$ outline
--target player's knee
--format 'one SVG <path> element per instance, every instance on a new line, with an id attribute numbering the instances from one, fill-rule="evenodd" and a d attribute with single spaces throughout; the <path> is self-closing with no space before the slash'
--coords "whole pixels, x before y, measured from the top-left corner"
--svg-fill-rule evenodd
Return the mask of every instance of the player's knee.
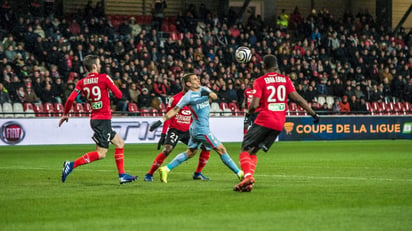
<path id="1" fill-rule="evenodd" d="M 223 155 L 223 154 L 227 153 L 227 151 L 225 147 L 224 148 L 223 144 L 219 145 L 219 146 L 215 148 L 215 150 L 219 155 Z"/>
<path id="2" fill-rule="evenodd" d="M 197 149 L 187 149 L 186 154 L 188 157 L 189 158 L 193 157 L 197 152 Z"/>
<path id="3" fill-rule="evenodd" d="M 104 159 L 106 157 L 107 151 L 103 150 L 98 150 L 97 153 L 98 151 L 99 159 Z"/>
<path id="4" fill-rule="evenodd" d="M 163 150 L 163 154 L 166 156 L 167 156 L 172 152 L 173 148 L 172 146 L 165 146 Z"/>

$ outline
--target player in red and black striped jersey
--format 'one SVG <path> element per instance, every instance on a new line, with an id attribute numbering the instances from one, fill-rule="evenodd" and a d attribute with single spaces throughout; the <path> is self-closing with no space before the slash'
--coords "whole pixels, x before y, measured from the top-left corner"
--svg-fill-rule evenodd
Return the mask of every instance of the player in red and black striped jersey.
<path id="1" fill-rule="evenodd" d="M 145 176 L 144 180 L 147 182 L 152 182 L 154 173 L 162 164 L 167 157 L 173 150 L 179 141 L 187 145 L 190 137 L 189 130 L 190 125 L 192 121 L 192 113 L 190 109 L 186 106 L 181 109 L 178 114 L 165 122 L 163 125 L 161 137 L 158 143 L 158 148 L 159 150 L 161 145 L 165 145 L 163 149 L 156 157 L 149 171 Z M 206 150 L 202 147 L 202 151 L 199 156 L 199 160 L 198 165 L 192 179 L 197 180 L 210 180 L 202 174 L 203 167 L 206 165 L 210 156 L 210 151 Z M 167 110 L 168 111 L 174 108 L 183 96 L 186 91 L 182 91 L 169 99 Z"/>
<path id="2" fill-rule="evenodd" d="M 124 166 L 124 140 L 112 129 L 111 122 L 111 114 L 109 93 L 112 92 L 116 98 L 122 98 L 122 93 L 113 82 L 109 75 L 103 74 L 99 74 L 101 68 L 99 56 L 89 55 L 85 57 L 84 62 L 85 67 L 90 71 L 88 75 L 77 83 L 75 88 L 68 98 L 65 104 L 64 113 L 59 122 L 59 128 L 63 122 L 68 121 L 70 110 L 76 97 L 81 94 L 86 98 L 92 109 L 90 125 L 94 133 L 92 138 L 96 144 L 96 150 L 85 154 L 74 161 L 65 161 L 63 165 L 62 178 L 62 182 L 65 182 L 67 177 L 76 167 L 93 162 L 94 161 L 105 158 L 110 142 L 115 145 L 115 151 L 114 155 L 119 175 L 119 180 L 121 184 L 131 182 L 137 179 L 137 176 L 133 176 L 125 173 Z"/>
<path id="3" fill-rule="evenodd" d="M 276 57 L 273 55 L 266 55 L 263 60 L 265 74 L 254 81 L 253 90 L 254 88 L 253 98 L 248 110 L 249 115 L 259 110 L 257 117 L 253 124 L 244 137 L 239 158 L 241 167 L 245 174 L 242 182 L 234 186 L 233 190 L 241 192 L 250 192 L 255 182 L 253 175 L 257 164 L 257 152 L 261 149 L 267 152 L 282 130 L 286 119 L 287 101 L 289 97 L 303 107 L 314 119 L 315 124 L 319 122 L 319 116 L 313 111 L 304 98 L 297 93 L 291 80 L 286 76 L 277 73 L 278 66 Z"/>

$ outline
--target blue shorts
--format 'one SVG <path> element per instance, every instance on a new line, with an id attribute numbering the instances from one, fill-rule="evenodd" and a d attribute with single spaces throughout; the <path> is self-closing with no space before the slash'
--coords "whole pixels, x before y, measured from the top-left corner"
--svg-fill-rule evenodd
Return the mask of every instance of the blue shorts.
<path id="1" fill-rule="evenodd" d="M 202 144 L 204 145 L 206 150 L 209 150 L 217 148 L 221 143 L 211 132 L 207 134 L 190 134 L 190 140 L 189 138 L 188 148 L 193 149 L 199 149 L 200 145 Z"/>

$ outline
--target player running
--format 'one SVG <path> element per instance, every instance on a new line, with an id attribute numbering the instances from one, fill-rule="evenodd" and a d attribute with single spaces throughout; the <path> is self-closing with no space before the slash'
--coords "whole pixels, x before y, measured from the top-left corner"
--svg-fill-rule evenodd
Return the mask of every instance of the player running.
<path id="1" fill-rule="evenodd" d="M 257 110 L 260 110 L 255 121 L 244 137 L 239 158 L 240 165 L 245 174 L 243 180 L 233 188 L 234 191 L 245 192 L 251 191 L 255 182 L 253 175 L 255 171 L 257 163 L 257 153 L 260 148 L 266 153 L 282 130 L 286 119 L 287 99 L 289 97 L 303 107 L 314 119 L 314 123 L 319 123 L 319 116 L 313 111 L 304 98 L 297 93 L 290 79 L 287 77 L 277 73 L 278 66 L 276 57 L 273 55 L 267 55 L 263 57 L 264 75 L 256 79 L 253 86 L 254 92 L 252 101 L 248 109 L 249 116 Z"/>
<path id="2" fill-rule="evenodd" d="M 105 74 L 99 74 L 101 68 L 99 56 L 89 55 L 84 58 L 84 65 L 90 73 L 87 76 L 79 81 L 67 100 L 65 104 L 64 113 L 59 122 L 59 128 L 64 121 L 68 122 L 68 114 L 72 106 L 75 99 L 79 94 L 83 94 L 92 107 L 90 124 L 94 134 L 92 138 L 96 144 L 96 151 L 89 152 L 74 161 L 64 161 L 61 179 L 63 183 L 65 182 L 67 177 L 75 168 L 88 163 L 105 158 L 110 142 L 115 145 L 115 151 L 114 156 L 119 175 L 120 184 L 128 183 L 136 180 L 139 177 L 126 174 L 124 168 L 124 140 L 112 129 L 111 122 L 111 116 L 109 90 L 113 93 L 116 98 L 122 98 L 122 93 L 115 85 L 110 77 Z"/>
<path id="3" fill-rule="evenodd" d="M 168 164 L 159 169 L 161 182 L 167 183 L 167 179 L 168 173 L 183 162 L 194 156 L 202 143 L 207 151 L 213 149 L 219 154 L 222 161 L 229 168 L 237 175 L 239 179 L 243 179 L 243 171 L 238 168 L 228 154 L 224 145 L 211 133 L 209 126 L 209 115 L 210 111 L 209 98 L 213 100 L 217 99 L 217 95 L 209 89 L 200 85 L 200 81 L 197 75 L 193 73 L 183 75 L 184 84 L 190 89 L 182 98 L 173 109 L 168 112 L 162 118 L 163 122 L 166 121 L 174 116 L 187 105 L 192 112 L 193 121 L 189 128 L 190 137 L 188 147 L 186 151 L 179 154 Z M 150 128 L 150 132 L 162 124 L 162 120 L 160 120 L 153 123 Z"/>
<path id="4" fill-rule="evenodd" d="M 178 114 L 165 122 L 163 126 L 161 137 L 158 143 L 157 149 L 159 150 L 161 145 L 165 145 L 163 149 L 156 157 L 148 173 L 144 176 L 144 181 L 149 182 L 153 182 L 153 174 L 162 164 L 167 157 L 173 150 L 179 141 L 187 145 L 190 137 L 189 130 L 190 125 L 192 121 L 192 113 L 189 108 L 186 106 L 181 109 Z M 203 175 L 202 172 L 203 167 L 207 164 L 210 154 L 210 150 L 205 150 L 202 145 L 202 150 L 200 154 L 199 159 L 198 165 L 192 179 L 197 180 L 209 180 L 209 178 Z M 169 103 L 167 109 L 169 111 L 174 108 L 181 99 L 186 91 L 184 86 L 183 90 L 169 99 Z"/>

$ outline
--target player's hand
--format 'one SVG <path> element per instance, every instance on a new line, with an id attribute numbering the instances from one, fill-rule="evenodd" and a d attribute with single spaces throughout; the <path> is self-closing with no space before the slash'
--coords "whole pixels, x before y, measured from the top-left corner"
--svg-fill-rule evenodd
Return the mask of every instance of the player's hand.
<path id="1" fill-rule="evenodd" d="M 246 113 L 244 119 L 244 124 L 250 124 L 250 114 L 248 113 Z"/>
<path id="2" fill-rule="evenodd" d="M 314 120 L 313 121 L 314 125 L 315 124 L 319 123 L 320 117 L 318 114 L 314 114 L 316 115 L 312 116 Z"/>
<path id="3" fill-rule="evenodd" d="M 210 92 L 206 90 L 202 89 L 201 92 L 201 96 L 209 96 L 209 94 Z"/>
<path id="4" fill-rule="evenodd" d="M 58 126 L 60 127 L 63 123 L 64 122 L 68 122 L 68 117 L 69 119 L 68 115 L 63 115 L 60 120 Z"/>
<path id="5" fill-rule="evenodd" d="M 151 124 L 149 131 L 151 132 L 157 128 L 162 124 L 162 121 L 160 120 L 157 121 Z"/>
<path id="6" fill-rule="evenodd" d="M 165 142 L 166 134 L 163 134 L 162 132 L 161 137 L 158 142 L 157 150 L 159 150 L 162 145 L 164 145 Z"/>

